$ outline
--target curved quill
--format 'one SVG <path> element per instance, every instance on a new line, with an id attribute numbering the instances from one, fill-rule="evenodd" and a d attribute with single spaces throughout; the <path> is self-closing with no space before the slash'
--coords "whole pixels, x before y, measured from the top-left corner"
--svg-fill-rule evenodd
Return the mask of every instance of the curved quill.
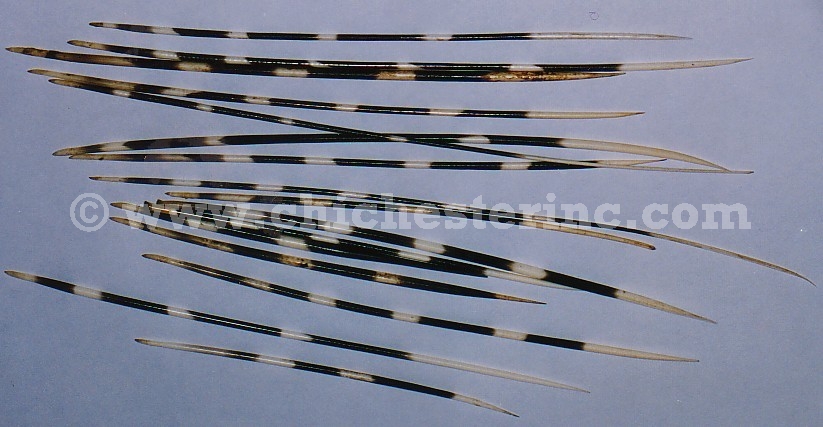
<path id="1" fill-rule="evenodd" d="M 333 133 L 306 134 L 219 135 L 134 140 L 94 144 L 65 148 L 52 153 L 57 156 L 112 152 L 181 148 L 256 145 L 346 143 L 385 142 L 379 139 L 355 135 Z M 729 169 L 700 158 L 671 150 L 639 145 L 606 141 L 553 137 L 509 135 L 449 134 L 420 134 L 396 133 L 396 135 L 413 140 L 437 140 L 451 144 L 508 145 L 590 150 L 639 155 L 681 161 L 723 170 Z"/>
<path id="2" fill-rule="evenodd" d="M 248 111 L 137 92 L 132 92 L 56 79 L 49 82 L 61 85 L 106 94 L 207 112 L 262 121 L 337 133 L 347 133 L 374 137 L 389 142 L 407 143 L 522 159 L 532 160 L 534 162 L 502 163 L 504 164 L 491 163 L 482 166 L 495 170 L 503 168 L 520 170 L 527 169 L 556 168 L 558 164 L 603 168 L 656 171 L 703 173 L 750 173 L 750 171 L 736 171 L 705 169 L 656 167 L 649 166 L 624 165 L 609 163 L 597 163 L 522 154 L 465 145 L 459 145 L 433 140 L 415 140 L 396 135 L 392 135 L 330 125 Z M 359 162 L 346 162 L 344 158 L 337 161 L 321 158 L 320 162 L 327 165 L 342 164 L 358 166 Z M 169 161 L 168 157 L 161 155 L 155 155 L 156 161 Z M 243 156 L 235 159 L 239 161 L 250 161 L 255 157 Z M 429 162 L 417 162 L 423 166 L 409 166 L 430 168 Z M 194 157 L 182 155 L 181 159 L 196 160 Z M 302 157 L 293 159 L 289 161 L 303 163 Z M 79 158 L 102 159 L 106 157 L 81 157 Z M 399 163 L 396 161 L 386 161 L 389 165 Z M 202 157 L 218 161 L 216 157 Z M 446 161 L 443 168 L 451 168 Z"/>
<path id="3" fill-rule="evenodd" d="M 385 203 L 387 199 L 386 195 L 313 187 L 217 181 L 132 177 L 91 177 L 91 179 L 104 181 L 154 185 L 184 186 L 227 189 L 238 189 L 256 191 L 298 193 L 335 197 L 358 198 L 376 204 Z M 563 224 L 572 221 L 566 218 L 528 214 L 520 212 L 494 211 L 468 205 L 402 197 L 391 195 L 390 200 L 393 204 L 406 205 L 417 209 L 406 208 L 412 211 L 422 208 L 428 214 L 438 214 L 442 212 L 459 212 L 473 219 L 504 221 L 510 220 L 512 224 L 537 228 L 543 228 L 542 223 L 554 223 Z M 711 245 L 658 232 L 595 222 L 573 220 L 577 224 L 587 227 L 599 228 L 656 238 L 713 252 L 745 261 L 799 278 L 816 287 L 812 280 L 797 272 L 777 264 L 737 252 Z M 225 198 L 231 196 L 220 196 Z"/>

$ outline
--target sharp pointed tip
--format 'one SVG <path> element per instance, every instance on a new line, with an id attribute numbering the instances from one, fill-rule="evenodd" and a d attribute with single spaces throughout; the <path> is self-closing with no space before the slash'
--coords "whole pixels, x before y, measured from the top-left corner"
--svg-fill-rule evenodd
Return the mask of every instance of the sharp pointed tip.
<path id="1" fill-rule="evenodd" d="M 694 314 L 692 314 L 689 317 L 705 322 L 712 324 L 718 324 L 718 322 L 709 318 L 702 316 Z"/>
<path id="2" fill-rule="evenodd" d="M 720 60 L 714 61 L 716 63 L 712 65 L 716 65 L 721 66 L 725 65 L 729 65 L 747 61 L 748 61 L 754 58 L 729 58 L 731 59 Z"/>
<path id="3" fill-rule="evenodd" d="M 139 210 L 140 206 L 133 203 L 127 202 L 111 202 L 110 205 L 115 208 L 124 210 L 135 211 Z"/>
<path id="4" fill-rule="evenodd" d="M 53 156 L 70 156 L 72 153 L 71 149 L 65 148 L 64 149 L 60 149 L 52 153 Z"/>
<path id="5" fill-rule="evenodd" d="M 141 344 L 146 345 L 154 345 L 154 341 L 148 339 L 140 338 L 135 338 L 134 341 Z"/>
<path id="6" fill-rule="evenodd" d="M 70 81 L 57 78 L 52 78 L 54 79 L 49 79 L 48 82 L 53 84 L 70 87 L 77 87 L 79 86 L 75 83 Z"/>
<path id="7" fill-rule="evenodd" d="M 95 21 L 94 22 L 90 22 L 89 25 L 93 27 L 101 27 L 105 26 L 105 22 Z"/>
<path id="8" fill-rule="evenodd" d="M 4 272 L 8 275 L 14 278 L 22 280 L 36 283 L 38 279 L 38 276 L 31 274 L 17 271 L 13 270 L 5 270 Z"/>
<path id="9" fill-rule="evenodd" d="M 109 219 L 114 222 L 125 225 L 131 226 L 133 222 L 133 221 L 126 218 L 120 217 L 115 217 L 113 216 L 109 218 Z"/>
<path id="10" fill-rule="evenodd" d="M 26 48 L 21 47 L 14 46 L 10 47 L 6 47 L 6 50 L 13 53 L 24 53 L 25 49 Z"/>
<path id="11" fill-rule="evenodd" d="M 477 406 L 495 411 L 501 413 L 515 417 L 519 417 L 519 415 L 513 412 L 506 409 L 478 399 L 472 399 L 467 403 L 471 403 Z"/>
<path id="12" fill-rule="evenodd" d="M 814 287 L 817 287 L 817 284 L 810 279 L 803 275 L 799 273 L 789 270 L 790 271 L 785 271 L 789 274 L 801 279 L 802 280 L 808 283 Z"/>
<path id="13" fill-rule="evenodd" d="M 644 114 L 644 112 L 640 111 L 624 111 L 620 112 L 610 113 L 610 115 L 605 115 L 601 117 L 610 118 L 622 118 L 635 116 Z"/>
<path id="14" fill-rule="evenodd" d="M 70 45 L 83 47 L 89 44 L 88 43 L 80 40 L 72 39 L 74 40 L 69 40 L 66 42 Z"/>
<path id="15" fill-rule="evenodd" d="M 12 277 L 20 279 L 22 278 L 21 276 L 25 273 L 21 273 L 13 270 L 4 270 L 4 273 Z"/>
<path id="16" fill-rule="evenodd" d="M 172 258 L 169 258 L 169 257 L 156 254 L 149 253 L 145 253 L 141 255 L 141 256 L 147 259 L 154 260 L 152 261 L 166 262 Z"/>
<path id="17" fill-rule="evenodd" d="M 497 299 L 505 300 L 514 302 L 527 303 L 532 304 L 545 305 L 546 303 L 541 301 L 525 298 L 513 296 L 502 294 L 496 294 Z"/>
<path id="18" fill-rule="evenodd" d="M 590 391 L 585 389 L 565 384 L 560 383 L 556 383 L 555 382 L 554 387 L 566 390 L 580 392 L 587 393 L 591 393 Z"/>

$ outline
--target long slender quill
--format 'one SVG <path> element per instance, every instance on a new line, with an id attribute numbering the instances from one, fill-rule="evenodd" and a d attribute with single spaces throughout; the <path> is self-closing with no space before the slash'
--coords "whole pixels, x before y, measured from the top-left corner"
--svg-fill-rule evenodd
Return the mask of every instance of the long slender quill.
<path id="1" fill-rule="evenodd" d="M 524 382 L 559 388 L 581 391 L 585 390 L 541 378 L 438 357 L 332 338 L 289 330 L 267 325 L 259 324 L 221 316 L 124 296 L 37 275 L 9 270 L 5 270 L 6 274 L 12 277 L 44 286 L 67 293 L 134 309 L 245 331 L 339 348 L 387 357 L 439 366 Z"/>
<path id="2" fill-rule="evenodd" d="M 660 34 L 636 33 L 572 32 L 510 32 L 488 33 L 442 34 L 433 33 L 427 34 L 406 34 L 392 33 L 386 34 L 364 33 L 333 34 L 329 33 L 259 32 L 228 30 L 203 29 L 103 22 L 91 22 L 90 26 L 142 33 L 191 37 L 233 39 L 313 41 L 473 41 L 528 40 L 682 40 L 690 38 L 680 36 Z"/>
<path id="3" fill-rule="evenodd" d="M 484 110 L 372 105 L 325 102 L 282 98 L 181 88 L 98 78 L 89 76 L 38 69 L 32 69 L 31 73 L 50 77 L 130 91 L 215 101 L 306 109 L 328 110 L 342 112 L 459 117 L 507 118 L 526 119 L 594 119 L 617 118 L 641 114 L 643 112 L 629 111 L 601 112 L 566 111 Z"/>
<path id="4" fill-rule="evenodd" d="M 210 355 L 265 364 L 321 374 L 390 387 L 453 400 L 466 403 L 517 417 L 517 414 L 479 399 L 450 391 L 410 382 L 363 372 L 280 357 L 225 348 L 185 343 L 157 341 L 139 338 L 134 341 L 142 344 L 157 347 Z"/>

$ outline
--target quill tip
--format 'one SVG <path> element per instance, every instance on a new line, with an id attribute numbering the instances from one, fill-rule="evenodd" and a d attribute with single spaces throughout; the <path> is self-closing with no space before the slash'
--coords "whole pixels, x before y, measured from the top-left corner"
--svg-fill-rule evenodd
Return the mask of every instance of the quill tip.
<path id="1" fill-rule="evenodd" d="M 88 178 L 95 181 L 110 182 L 126 182 L 126 179 L 122 178 L 123 177 L 102 176 L 91 176 Z"/>
<path id="2" fill-rule="evenodd" d="M 39 75 L 48 75 L 54 72 L 52 72 L 48 70 L 40 69 L 38 69 L 34 68 L 36 69 L 31 69 L 27 70 L 27 72 L 32 74 Z"/>
<path id="3" fill-rule="evenodd" d="M 516 302 L 528 303 L 532 304 L 545 305 L 547 302 L 540 301 L 524 298 L 513 296 L 502 294 L 496 294 L 497 299 Z"/>
<path id="4" fill-rule="evenodd" d="M 141 255 L 141 256 L 147 259 L 160 262 L 167 262 L 172 259 L 171 258 L 164 256 L 156 254 L 149 253 L 145 253 Z"/>
<path id="5" fill-rule="evenodd" d="M 38 276 L 13 270 L 5 270 L 4 272 L 8 275 L 17 279 L 23 280 L 31 282 L 37 283 L 40 278 Z"/>
<path id="6" fill-rule="evenodd" d="M 139 226 L 143 223 L 140 222 L 121 217 L 110 217 L 109 219 L 114 222 L 125 225 L 130 226 L 134 228 L 142 228 Z"/>
<path id="7" fill-rule="evenodd" d="M 110 203 L 110 205 L 115 208 L 125 210 L 136 212 L 140 211 L 140 206 L 136 204 L 128 202 L 114 202 Z"/>
<path id="8" fill-rule="evenodd" d="M 49 79 L 48 82 L 58 85 L 76 88 L 80 88 L 79 84 L 74 82 L 57 78 L 53 78 L 55 79 Z"/>
<path id="9" fill-rule="evenodd" d="M 25 280 L 23 276 L 26 274 L 12 270 L 5 270 L 4 273 L 12 277 Z"/>

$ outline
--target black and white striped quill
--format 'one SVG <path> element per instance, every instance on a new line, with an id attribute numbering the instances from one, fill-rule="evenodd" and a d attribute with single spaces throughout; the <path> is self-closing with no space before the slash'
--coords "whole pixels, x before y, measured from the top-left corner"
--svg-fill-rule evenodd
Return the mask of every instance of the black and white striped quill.
<path id="1" fill-rule="evenodd" d="M 125 151 L 133 151 L 183 148 L 258 145 L 347 143 L 386 142 L 382 139 L 350 134 L 328 133 L 312 133 L 310 134 L 266 134 L 244 135 L 220 135 L 147 139 L 102 143 L 65 148 L 54 152 L 54 156 L 60 156 Z M 601 151 L 654 157 L 653 161 L 664 159 L 675 160 L 727 171 L 728 169 L 712 162 L 676 151 L 632 144 L 606 141 L 539 136 L 472 134 L 425 134 L 393 133 L 399 136 L 414 140 L 435 140 L 451 144 L 528 146 Z"/>
<path id="2" fill-rule="evenodd" d="M 573 111 L 536 111 L 457 109 L 399 106 L 386 106 L 327 102 L 291 99 L 180 88 L 106 79 L 82 75 L 38 69 L 32 69 L 31 73 L 50 77 L 130 91 L 215 101 L 294 108 L 325 110 L 344 112 L 458 117 L 504 118 L 527 119 L 594 119 L 617 118 L 643 114 L 636 111 L 595 112 Z"/>
<path id="3" fill-rule="evenodd" d="M 147 203 L 141 206 L 123 202 L 114 202 L 111 206 L 145 215 L 160 220 L 228 236 L 271 244 L 321 254 L 445 272 L 476 277 L 488 277 L 482 267 L 455 260 L 387 247 L 376 244 L 328 236 L 303 230 L 280 226 L 273 223 L 251 222 L 247 216 L 242 213 L 235 217 L 219 206 L 212 206 L 204 211 L 191 209 L 193 205 L 183 204 L 176 206 L 169 204 L 158 205 Z"/>
<path id="4" fill-rule="evenodd" d="M 454 162 L 416 162 L 384 161 L 378 166 L 387 167 L 405 167 L 453 169 L 470 168 L 492 170 L 554 169 L 562 165 L 591 167 L 678 172 L 717 173 L 750 173 L 750 171 L 731 171 L 724 168 L 718 169 L 703 169 L 642 166 L 605 161 L 597 163 L 522 154 L 460 144 L 454 144 L 435 139 L 416 140 L 397 135 L 386 134 L 319 123 L 200 103 L 162 96 L 129 91 L 59 79 L 49 80 L 57 84 L 107 94 L 208 112 L 336 133 L 359 135 L 388 142 L 409 143 L 486 154 L 532 160 L 533 162 L 517 162 L 513 163 L 499 162 L 475 162 L 468 165 L 452 164 Z M 253 160 L 282 163 L 347 165 L 352 166 L 369 166 L 369 164 L 352 159 L 307 158 L 290 156 L 247 157 L 242 155 L 235 157 L 224 157 L 223 161 L 241 161 L 248 162 Z M 216 157 L 205 155 L 200 161 L 221 161 Z M 167 156 L 149 157 L 157 161 L 171 161 Z M 182 156 L 181 161 L 198 161 L 195 158 Z"/>
<path id="5" fill-rule="evenodd" d="M 503 278 L 543 286 L 567 289 L 574 289 L 550 281 L 562 282 L 573 277 L 524 263 L 438 242 L 370 228 L 359 227 L 346 223 L 334 222 L 282 212 L 269 212 L 251 209 L 243 209 L 242 212 L 234 210 L 232 205 L 216 205 L 226 215 L 241 216 L 246 219 L 276 224 L 285 224 L 300 228 L 304 228 L 380 242 L 412 249 L 435 255 L 440 255 L 490 268 L 484 273 L 491 277 Z M 193 210 L 197 208 L 198 202 L 170 201 L 158 201 L 155 205 L 179 208 L 188 205 Z M 498 276 L 498 270 L 532 280 L 516 279 L 508 275 L 504 277 Z"/>
<path id="6" fill-rule="evenodd" d="M 242 256 L 295 267 L 399 287 L 459 296 L 542 304 L 542 302 L 503 294 L 418 278 L 377 270 L 356 267 L 269 251 L 199 236 L 149 224 L 140 221 L 117 217 L 109 217 L 112 221 L 175 240 Z M 295 248 L 300 248 L 300 242 L 294 242 Z"/>
<path id="7" fill-rule="evenodd" d="M 602 168 L 611 168 L 628 169 L 656 161 L 616 160 L 589 160 L 573 161 L 574 165 L 567 161 L 476 162 L 380 159 L 273 155 L 219 154 L 171 154 L 163 153 L 141 154 L 126 154 L 107 153 L 103 154 L 82 154 L 69 156 L 75 160 L 89 160 L 135 162 L 168 162 L 177 163 L 186 162 L 209 163 L 244 163 L 351 167 L 405 169 L 493 171 L 548 171 Z M 672 172 L 715 173 L 722 172 L 713 170 L 699 169 L 655 168 L 650 170 Z"/>
<path id="8" fill-rule="evenodd" d="M 405 34 L 391 33 L 387 34 L 361 33 L 348 34 L 275 32 L 258 32 L 223 30 L 203 29 L 104 22 L 90 22 L 91 26 L 141 33 L 189 37 L 233 39 L 276 40 L 307 41 L 397 41 L 497 41 L 520 40 L 684 40 L 690 38 L 680 36 L 659 34 L 639 33 L 571 32 L 512 32 L 490 33 L 442 34 Z"/>
<path id="9" fill-rule="evenodd" d="M 468 205 L 402 197 L 359 192 L 311 187 L 228 182 L 218 181 L 183 180 L 156 178 L 126 177 L 91 177 L 95 180 L 155 185 L 187 186 L 209 188 L 232 189 L 318 195 L 341 198 L 356 198 L 369 202 L 362 205 L 372 209 L 384 208 L 406 212 L 446 216 L 457 213 L 463 217 L 478 220 L 502 222 L 525 227 L 565 231 L 576 229 L 565 227 L 561 229 L 553 228 L 545 228 L 550 224 L 570 224 L 627 233 L 664 240 L 705 250 L 745 261 L 799 278 L 816 287 L 812 280 L 801 274 L 780 265 L 744 254 L 715 246 L 658 232 L 633 228 L 624 226 L 550 216 L 484 209 Z M 220 193 L 168 192 L 170 196 L 184 198 L 188 197 L 237 202 L 250 202 L 250 200 L 265 200 L 265 197 L 283 197 L 245 194 Z M 347 206 L 339 199 L 328 199 L 341 207 Z M 297 197 L 295 201 L 308 203 L 313 199 Z M 324 203 L 324 198 L 313 198 L 316 203 Z M 650 244 L 646 249 L 655 249 Z M 593 231 L 582 228 L 581 231 Z"/>
<path id="10" fill-rule="evenodd" d="M 400 136 L 342 127 L 248 111 L 137 92 L 132 92 L 53 78 L 52 83 L 106 94 L 207 112 L 262 121 L 331 132 L 361 135 L 380 139 L 387 142 L 407 143 L 514 158 L 533 160 L 529 162 L 468 162 L 471 168 L 491 170 L 541 170 L 558 168 L 558 165 L 583 166 L 587 168 L 606 168 L 653 171 L 707 173 L 752 173 L 748 171 L 735 171 L 711 169 L 675 168 L 616 164 L 609 162 L 596 163 L 522 154 L 465 145 L 453 144 L 436 140 L 416 140 Z M 180 155 L 179 161 L 228 161 L 251 162 L 255 160 L 296 164 L 313 164 L 359 166 L 370 166 L 353 159 L 339 159 L 274 156 L 261 157 L 244 155 L 220 157 L 213 155 L 200 154 L 199 160 L 196 156 Z M 401 161 L 383 161 L 386 167 L 431 168 L 458 169 L 465 165 L 453 162 Z M 139 158 L 129 156 L 79 155 L 76 157 L 82 159 L 140 161 Z M 147 158 L 157 161 L 174 161 L 172 156 L 164 155 L 156 155 Z"/>
<path id="11" fill-rule="evenodd" d="M 559 282 L 568 279 L 575 279 L 570 276 L 511 260 L 442 243 L 369 228 L 359 227 L 344 223 L 334 222 L 282 212 L 277 213 L 251 209 L 236 210 L 233 205 L 208 204 L 227 215 L 267 223 L 291 225 L 298 228 L 304 228 L 380 242 L 408 248 L 435 255 L 440 255 L 490 268 L 485 272 L 487 276 L 556 288 L 573 289 L 547 281 L 554 280 Z M 198 203 L 180 201 L 158 202 L 149 206 L 170 207 L 183 210 L 188 206 L 194 212 L 198 207 Z M 499 276 L 500 271 L 511 274 Z"/>
<path id="12" fill-rule="evenodd" d="M 527 342 L 556 347 L 625 357 L 656 360 L 683 361 L 695 361 L 697 360 L 619 348 L 527 333 L 413 314 L 395 311 L 336 299 L 325 296 L 299 291 L 268 282 L 193 263 L 155 254 L 146 254 L 144 257 L 228 282 L 279 295 L 311 302 L 352 312 L 424 325 L 438 328 Z"/>
<path id="13" fill-rule="evenodd" d="M 155 204 L 145 202 L 143 206 L 117 201 L 111 206 L 153 217 L 152 218 L 240 238 L 276 244 L 287 247 L 330 255 L 413 267 L 476 277 L 494 278 L 548 287 L 571 288 L 518 273 L 524 267 L 509 260 L 504 268 L 491 269 L 486 266 L 467 263 L 464 259 L 444 258 L 435 254 L 429 255 L 420 252 L 418 247 L 434 249 L 438 244 L 415 238 L 412 248 L 419 251 L 412 252 L 374 244 L 329 236 L 307 231 L 305 227 L 310 225 L 307 217 L 297 229 L 280 226 L 283 222 L 270 213 L 256 210 L 240 210 L 228 205 L 210 205 L 206 208 L 196 203 L 159 202 Z M 399 239 L 367 239 L 393 244 Z M 347 230 L 352 234 L 356 233 L 355 226 Z M 558 274 L 558 280 L 571 278 Z M 548 275 L 546 270 L 540 269 L 543 277 Z M 368 233 L 357 233 L 362 237 Z M 333 225 L 327 229 L 336 230 Z M 337 230 L 336 234 L 344 234 Z"/>
<path id="14" fill-rule="evenodd" d="M 134 341 L 142 344 L 157 347 L 210 355 L 265 364 L 321 374 L 390 387 L 453 400 L 466 403 L 517 417 L 518 415 L 505 409 L 476 398 L 453 392 L 428 386 L 369 373 L 274 356 L 218 347 L 183 343 L 158 341 L 139 338 Z"/>
<path id="15" fill-rule="evenodd" d="M 42 57 L 66 62 L 138 68 L 239 75 L 273 76 L 278 77 L 369 80 L 428 81 L 459 82 L 511 82 L 575 80 L 608 77 L 626 74 L 622 72 L 541 72 L 516 70 L 512 71 L 439 71 L 435 70 L 420 72 L 401 70 L 374 70 L 352 69 L 347 70 L 335 69 L 279 66 L 275 67 L 265 67 L 249 65 L 232 65 L 227 63 L 215 62 L 177 61 L 147 58 L 75 53 L 29 47 L 8 47 L 9 51 L 35 57 Z"/>
<path id="16" fill-rule="evenodd" d="M 6 270 L 7 275 L 76 295 L 151 312 L 248 331 L 337 347 L 402 359 L 417 361 L 416 355 L 411 357 L 411 353 L 330 338 L 290 331 L 279 328 L 258 324 L 165 305 L 114 294 L 32 274 Z M 465 329 L 458 330 L 471 333 L 533 343 L 548 346 L 631 358 L 666 361 L 698 362 L 693 359 L 577 341 L 467 324 Z"/>
<path id="17" fill-rule="evenodd" d="M 459 212 L 471 219 L 489 221 L 494 220 L 534 228 L 546 229 L 546 225 L 556 223 L 560 224 L 573 223 L 585 227 L 598 228 L 656 238 L 705 250 L 738 259 L 790 275 L 801 279 L 815 286 L 814 281 L 799 273 L 774 263 L 711 245 L 658 232 L 581 220 L 572 220 L 565 218 L 522 213 L 518 212 L 496 211 L 474 207 L 469 205 L 402 197 L 392 195 L 389 199 L 393 204 L 413 206 L 405 212 L 419 212 L 438 215 L 450 212 Z M 94 180 L 150 185 L 181 186 L 306 194 L 343 198 L 351 198 L 364 200 L 374 204 L 387 202 L 387 195 L 313 187 L 202 180 L 191 180 L 139 177 L 90 177 Z M 395 235 L 386 237 L 398 239 L 396 244 L 415 247 L 414 239 Z M 489 266 L 506 269 L 505 265 L 512 261 L 502 260 L 486 259 L 484 254 L 484 262 L 490 262 Z M 268 218 L 275 221 L 290 220 L 299 220 L 280 212 L 277 218 Z M 464 249 L 454 248 L 462 255 L 469 255 L 466 260 L 477 259 L 477 255 L 463 253 Z M 380 231 L 364 229 L 357 231 L 381 236 Z M 546 274 L 539 269 L 534 277 L 539 278 Z M 432 242 L 439 251 L 442 244 Z M 424 248 L 431 243 L 417 243 Z M 581 231 L 591 231 L 582 227 Z M 311 223 L 314 227 L 322 225 Z M 646 246 L 651 250 L 655 246 Z"/>
<path id="18" fill-rule="evenodd" d="M 701 68 L 727 65 L 749 60 L 747 58 L 708 60 L 632 63 L 548 64 L 475 63 L 439 62 L 407 62 L 319 60 L 233 56 L 163 50 L 99 43 L 72 39 L 68 44 L 89 49 L 162 60 L 242 67 L 269 69 L 277 67 L 287 67 L 291 70 L 304 70 L 311 72 L 371 73 L 376 76 L 383 72 L 411 72 L 409 80 L 417 80 L 414 76 L 430 73 L 464 73 L 468 76 L 483 76 L 485 80 L 490 80 L 489 75 L 535 76 L 541 78 L 555 74 L 580 73 L 622 73 L 634 71 L 647 71 Z"/>
<path id="19" fill-rule="evenodd" d="M 590 237 L 611 241 L 651 250 L 656 249 L 653 245 L 637 240 L 611 234 L 596 230 L 581 228 L 571 224 L 564 224 L 545 222 L 530 222 L 526 220 L 512 219 L 501 216 L 491 216 L 464 211 L 428 206 L 417 206 L 394 203 L 386 200 L 378 201 L 367 201 L 349 200 L 315 196 L 310 192 L 300 193 L 296 196 L 274 195 L 264 195 L 226 192 L 217 193 L 195 192 L 166 192 L 168 196 L 184 199 L 199 199 L 229 202 L 281 205 L 312 206 L 328 208 L 338 208 L 396 212 L 425 215 L 432 215 L 455 218 L 460 220 L 477 219 L 493 222 L 505 223 Z"/>
<path id="20" fill-rule="evenodd" d="M 12 277 L 44 286 L 60 291 L 134 309 L 250 332 L 306 342 L 398 359 L 444 367 L 523 382 L 552 387 L 586 392 L 586 390 L 541 378 L 454 360 L 344 340 L 299 332 L 261 324 L 211 314 L 110 293 L 97 289 L 85 287 L 54 279 L 22 272 L 6 270 L 6 274 Z"/>
<path id="21" fill-rule="evenodd" d="M 394 135 L 383 134 L 369 131 L 331 125 L 237 109 L 195 102 L 163 96 L 126 91 L 99 86 L 79 83 L 71 81 L 57 79 L 49 81 L 57 84 L 91 91 L 133 99 L 213 113 L 285 125 L 330 132 L 354 134 L 377 138 L 387 142 L 408 143 L 441 148 L 507 157 L 582 166 L 597 167 L 620 167 L 612 165 L 605 166 L 591 163 L 527 155 L 464 145 L 458 145 L 431 140 L 425 141 L 418 141 Z"/>
<path id="22" fill-rule="evenodd" d="M 277 263 L 385 284 L 442 293 L 491 299 L 509 300 L 519 302 L 540 303 L 532 300 L 454 285 L 380 271 L 348 266 L 248 247 L 227 242 L 198 236 L 149 224 L 141 221 L 111 216 L 112 221 L 168 238 L 239 255 Z M 712 320 L 660 301 L 654 299 L 613 287 L 565 275 L 556 274 L 540 279 L 572 288 L 607 297 L 633 303 L 665 312 L 714 323 Z M 301 242 L 294 245 L 296 249 L 302 248 Z"/>

